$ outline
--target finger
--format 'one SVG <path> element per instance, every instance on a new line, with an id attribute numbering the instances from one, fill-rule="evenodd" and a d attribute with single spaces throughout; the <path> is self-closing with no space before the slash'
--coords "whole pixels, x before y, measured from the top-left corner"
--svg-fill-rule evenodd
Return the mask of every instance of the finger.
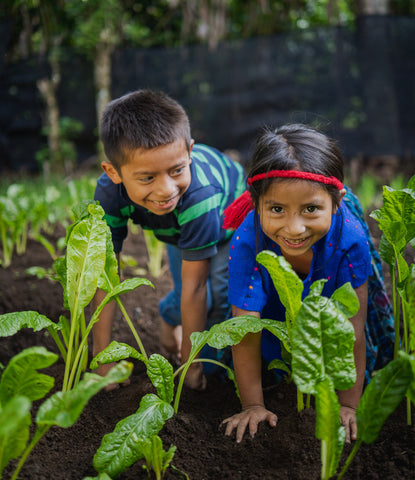
<path id="1" fill-rule="evenodd" d="M 270 414 L 268 417 L 268 421 L 271 427 L 275 427 L 277 425 L 278 419 L 277 415 L 273 414 Z"/>
<path id="2" fill-rule="evenodd" d="M 357 438 L 357 423 L 355 419 L 353 419 L 350 424 L 351 428 L 351 440 L 355 441 Z"/>
<path id="3" fill-rule="evenodd" d="M 349 422 L 346 422 L 345 427 L 345 442 L 347 443 L 351 443 L 350 436 L 350 426 Z"/>
<path id="4" fill-rule="evenodd" d="M 237 424 L 237 422 L 234 423 L 234 420 L 228 419 L 228 421 L 226 425 L 225 435 L 228 436 L 230 436 L 232 433 Z"/>
<path id="5" fill-rule="evenodd" d="M 257 432 L 258 428 L 258 422 L 255 418 L 251 418 L 249 422 L 249 433 L 252 439 L 254 437 Z"/>
<path id="6" fill-rule="evenodd" d="M 243 419 L 241 420 L 240 420 L 237 427 L 236 436 L 236 442 L 239 443 L 241 442 L 247 426 L 248 424 L 248 420 L 244 419 Z"/>

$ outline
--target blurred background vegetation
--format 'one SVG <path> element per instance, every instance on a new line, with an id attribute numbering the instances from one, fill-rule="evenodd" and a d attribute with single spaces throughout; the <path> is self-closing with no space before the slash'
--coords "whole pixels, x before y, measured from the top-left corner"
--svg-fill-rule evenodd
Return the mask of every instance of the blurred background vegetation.
<path id="1" fill-rule="evenodd" d="M 45 232 L 60 218 L 64 225 L 71 220 L 70 207 L 78 200 L 91 197 L 103 154 L 98 139 L 99 118 L 107 102 L 126 91 L 128 83 L 124 82 L 135 68 L 149 87 L 154 87 L 144 75 L 150 58 L 159 58 L 159 76 L 163 74 L 164 60 L 179 51 L 190 65 L 211 62 L 209 77 L 184 72 L 173 78 L 173 96 L 180 97 L 186 83 L 188 97 L 184 101 L 186 109 L 194 103 L 190 121 L 195 124 L 196 140 L 200 138 L 197 122 L 202 118 L 212 125 L 205 142 L 221 148 L 215 141 L 215 130 L 225 131 L 250 113 L 251 105 L 240 108 L 246 100 L 244 91 L 225 92 L 233 103 L 226 104 L 224 83 L 238 83 L 245 73 L 248 80 L 243 89 L 268 94 L 256 100 L 258 112 L 269 102 L 277 121 L 281 119 L 269 96 L 280 96 L 280 104 L 291 107 L 285 97 L 285 89 L 291 87 L 291 96 L 308 97 L 306 77 L 316 74 L 334 77 L 345 113 L 339 122 L 345 131 L 359 132 L 367 143 L 385 142 L 391 146 L 390 152 L 376 152 L 375 161 L 364 151 L 346 158 L 348 181 L 358 194 L 366 211 L 380 206 L 383 183 L 402 188 L 407 176 L 414 173 L 414 151 L 402 149 L 394 152 L 394 145 L 399 143 L 389 122 L 403 124 L 396 112 L 399 107 L 384 94 L 385 82 L 398 85 L 396 78 L 404 76 L 405 93 L 400 103 L 409 108 L 414 101 L 413 64 L 391 76 L 388 63 L 389 33 L 409 23 L 385 24 L 382 18 L 410 19 L 412 29 L 415 18 L 415 0 L 49 0 L 2 0 L 0 11 L 0 169 L 3 173 L 0 185 L 0 234 L 15 231 L 15 237 L 1 242 L 13 251 L 13 244 L 25 241 L 27 224 L 40 225 Z M 358 45 L 370 45 L 367 51 L 386 58 L 373 69 L 368 58 L 361 63 L 346 42 L 356 36 L 360 39 Z M 87 103 L 93 98 L 93 128 L 83 118 L 67 115 L 68 105 Z M 364 78 L 366 95 L 369 99 L 364 106 L 361 98 L 347 91 L 357 75 Z M 238 55 L 241 64 L 236 71 L 234 64 L 213 89 L 211 83 L 217 72 Z M 253 72 L 264 69 L 264 76 L 280 76 L 280 84 L 258 85 Z M 80 162 L 81 139 L 86 137 L 93 145 L 93 152 L 85 162 Z M 295 80 L 290 70 L 284 66 L 285 55 L 293 62 L 305 64 Z M 280 59 L 278 64 L 268 51 L 255 63 L 267 37 Z M 319 118 L 320 111 L 309 111 L 307 102 L 300 103 L 305 113 L 293 115 L 300 119 Z M 380 120 L 384 122 L 375 136 L 368 136 L 362 127 Z M 242 142 L 235 138 L 226 145 L 237 158 L 241 154 Z M 262 125 L 243 125 L 241 138 L 251 140 L 253 132 Z M 325 105 L 334 101 L 324 87 L 313 95 L 324 97 Z M 410 57 L 413 36 L 400 35 L 399 41 L 407 46 Z M 23 73 L 32 84 L 32 91 L 17 85 Z M 352 57 L 346 79 L 342 77 L 342 65 Z M 320 54 L 313 44 L 314 38 L 328 48 Z M 61 90 L 72 85 L 72 94 L 62 95 Z M 92 84 L 82 84 L 86 70 Z M 414 127 L 414 118 L 411 114 L 411 120 L 405 131 Z M 20 164 L 15 159 L 33 157 Z M 20 103 L 23 113 L 13 112 Z M 319 58 L 333 54 L 327 62 Z M 33 133 L 42 141 L 32 141 Z M 164 82 L 153 79 L 156 87 Z M 246 50 L 238 48 L 245 41 Z M 219 125 L 218 118 L 223 117 L 223 124 Z M 27 96 L 35 97 L 29 104 Z M 274 63 L 273 70 L 265 65 Z M 32 173 L 42 173 L 35 179 Z"/>

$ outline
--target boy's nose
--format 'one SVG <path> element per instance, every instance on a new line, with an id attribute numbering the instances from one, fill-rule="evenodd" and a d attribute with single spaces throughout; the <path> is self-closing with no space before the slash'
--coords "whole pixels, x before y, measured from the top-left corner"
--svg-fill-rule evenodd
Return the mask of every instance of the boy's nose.
<path id="1" fill-rule="evenodd" d="M 156 190 L 157 194 L 162 197 L 167 198 L 175 194 L 177 189 L 174 180 L 168 176 L 159 179 Z"/>

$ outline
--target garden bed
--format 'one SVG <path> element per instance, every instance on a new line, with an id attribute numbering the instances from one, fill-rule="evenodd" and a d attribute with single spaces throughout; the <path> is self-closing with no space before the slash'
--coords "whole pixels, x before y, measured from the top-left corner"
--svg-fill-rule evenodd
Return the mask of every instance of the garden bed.
<path id="1" fill-rule="evenodd" d="M 160 433 L 165 449 L 174 444 L 177 450 L 172 463 L 192 480 L 269 480 L 273 479 L 314 480 L 320 479 L 320 443 L 314 436 L 315 415 L 312 409 L 297 413 L 295 386 L 286 384 L 265 386 L 265 398 L 268 408 L 277 413 L 279 420 L 276 429 L 262 424 L 255 438 L 246 437 L 240 444 L 236 444 L 233 438 L 225 437 L 220 422 L 240 409 L 232 382 L 209 376 L 206 392 L 196 392 L 185 389 L 182 395 L 178 414 L 168 421 Z M 93 457 L 101 442 L 102 437 L 113 430 L 117 422 L 136 411 L 143 395 L 154 391 L 142 364 L 136 361 L 129 386 L 109 392 L 100 392 L 89 402 L 76 424 L 68 429 L 52 428 L 38 444 L 25 464 L 18 478 L 34 480 L 48 479 L 81 480 L 85 477 L 97 475 L 93 467 Z M 353 480 L 412 479 L 415 473 L 415 430 L 406 425 L 406 403 L 403 402 L 384 425 L 377 440 L 372 445 L 362 445 L 344 478 Z M 12 266 L 7 269 L 0 268 L 0 314 L 23 310 L 36 310 L 54 321 L 67 312 L 63 309 L 62 288 L 58 282 L 26 276 L 25 269 L 33 265 L 49 267 L 52 262 L 46 250 L 39 243 L 29 242 L 27 253 L 21 257 L 14 257 Z M 158 300 L 171 288 L 172 282 L 166 267 L 163 275 L 157 279 L 149 277 L 155 287 L 142 286 L 121 298 L 129 313 L 135 320 L 147 353 L 160 352 L 158 340 Z M 42 332 L 34 334 L 31 330 L 24 330 L 13 336 L 0 339 L 0 362 L 6 365 L 11 357 L 27 347 L 42 344 L 52 351 L 57 351 L 53 340 Z M 146 265 L 146 252 L 141 234 L 128 236 L 124 252 L 134 256 L 143 269 Z M 136 346 L 129 328 L 119 315 L 112 334 L 115 340 Z M 135 480 L 149 478 L 139 462 L 117 478 L 124 480 Z M 47 371 L 56 378 L 56 387 L 60 389 L 64 368 L 63 361 L 59 361 Z M 170 468 L 165 476 L 167 480 L 185 478 Z M 343 462 L 351 447 L 347 445 L 343 452 Z M 7 468 L 3 478 L 9 478 L 12 468 Z M 138 276 L 127 269 L 124 276 Z"/>

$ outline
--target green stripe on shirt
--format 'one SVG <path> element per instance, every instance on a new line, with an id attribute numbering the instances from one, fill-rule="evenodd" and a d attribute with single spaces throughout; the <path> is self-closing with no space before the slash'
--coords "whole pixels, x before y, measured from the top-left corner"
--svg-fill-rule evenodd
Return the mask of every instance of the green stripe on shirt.
<path id="1" fill-rule="evenodd" d="M 180 226 L 193 220 L 218 207 L 221 203 L 222 198 L 222 194 L 218 193 L 194 205 L 179 215 L 178 220 Z"/>
<path id="2" fill-rule="evenodd" d="M 103 218 L 111 228 L 118 228 L 126 226 L 128 222 L 128 218 L 122 218 L 113 216 L 106 214 L 105 214 Z"/>

